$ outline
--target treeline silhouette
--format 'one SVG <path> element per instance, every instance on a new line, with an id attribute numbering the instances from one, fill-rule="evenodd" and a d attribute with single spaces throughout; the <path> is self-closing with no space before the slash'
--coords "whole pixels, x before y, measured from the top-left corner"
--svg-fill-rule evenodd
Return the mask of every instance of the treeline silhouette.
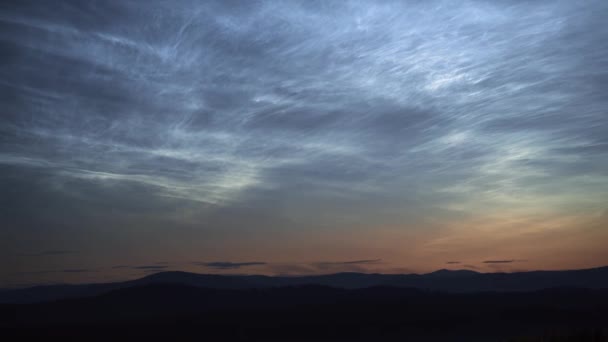
<path id="1" fill-rule="evenodd" d="M 454 294 L 416 289 L 389 287 L 374 287 L 359 289 L 344 289 L 313 285 L 250 289 L 212 289 L 176 284 L 152 284 L 119 289 L 93 297 L 29 304 L 0 304 L 0 327 L 5 335 L 18 339 L 99 341 L 132 340 L 254 341 L 607 341 L 608 315 L 608 289 L 557 288 L 531 292 L 517 292 L 499 293 L 493 292 Z"/>

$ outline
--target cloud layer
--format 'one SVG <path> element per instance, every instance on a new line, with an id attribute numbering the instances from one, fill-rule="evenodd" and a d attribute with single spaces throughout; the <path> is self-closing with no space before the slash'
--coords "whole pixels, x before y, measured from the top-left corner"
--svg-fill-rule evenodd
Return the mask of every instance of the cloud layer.
<path id="1" fill-rule="evenodd" d="M 2 249 L 18 254 L 30 249 L 87 250 L 98 259 L 113 249 L 139 251 L 119 253 L 118 258 L 156 255 L 143 263 L 176 255 L 189 260 L 279 259 L 282 244 L 321 241 L 318 237 L 382 235 L 381 240 L 390 242 L 391 237 L 432 235 L 431 247 L 473 232 L 478 221 L 491 223 L 477 235 L 507 234 L 503 226 L 529 227 L 519 235 L 554 229 L 541 223 L 549 218 L 576 217 L 580 221 L 604 211 L 608 198 L 608 51 L 607 2 L 593 0 L 584 2 L 404 1 L 293 1 L 252 1 L 239 4 L 222 1 L 174 1 L 84 3 L 79 1 L 11 2 L 0 6 L 0 50 L 4 56 L 0 71 L 0 186 L 7 195 L 0 199 L 1 240 L 15 242 Z M 351 259 L 353 253 L 324 245 L 322 259 Z M 272 255 L 239 252 L 247 242 L 271 245 Z M 239 268 L 245 264 L 217 263 L 216 268 Z M 397 255 L 401 263 L 416 260 L 416 256 Z M 28 268 L 33 265 L 17 260 L 12 268 Z M 157 243 L 167 236 L 173 242 L 167 247 Z M 437 255 L 436 262 L 461 255 Z"/>

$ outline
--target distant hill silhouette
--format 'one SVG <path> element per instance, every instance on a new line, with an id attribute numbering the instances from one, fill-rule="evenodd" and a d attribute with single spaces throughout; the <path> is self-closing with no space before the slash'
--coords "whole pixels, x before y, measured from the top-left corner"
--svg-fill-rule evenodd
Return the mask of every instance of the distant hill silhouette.
<path id="1" fill-rule="evenodd" d="M 291 277 L 277 277 L 254 275 L 214 275 L 183 272 L 162 272 L 150 275 L 140 279 L 123 282 L 99 284 L 61 285 L 41 286 L 22 289 L 5 290 L 0 292 L 0 303 L 31 303 L 69 298 L 79 298 L 98 295 L 114 290 L 150 284 L 178 284 L 211 289 L 256 289 L 308 285 L 318 285 L 346 289 L 358 289 L 377 286 L 384 286 L 421 289 L 426 290 L 459 293 L 486 292 L 536 291 L 543 289 L 566 287 L 597 289 L 608 288 L 608 266 L 590 269 L 561 271 L 541 271 L 506 273 L 479 273 L 468 270 L 441 270 L 426 274 L 380 274 L 342 273 L 326 275 Z"/>

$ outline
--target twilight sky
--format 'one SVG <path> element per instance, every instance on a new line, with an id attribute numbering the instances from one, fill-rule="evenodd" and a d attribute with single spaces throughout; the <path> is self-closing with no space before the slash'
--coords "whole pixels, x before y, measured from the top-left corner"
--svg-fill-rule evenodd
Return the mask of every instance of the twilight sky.
<path id="1" fill-rule="evenodd" d="M 117 1 L 1 1 L 0 17 L 0 286 L 128 279 L 163 270 L 223 273 L 307 274 L 353 271 L 399 273 L 426 272 L 441 268 L 493 271 L 580 268 L 608 265 L 608 29 L 608 1 Z"/>

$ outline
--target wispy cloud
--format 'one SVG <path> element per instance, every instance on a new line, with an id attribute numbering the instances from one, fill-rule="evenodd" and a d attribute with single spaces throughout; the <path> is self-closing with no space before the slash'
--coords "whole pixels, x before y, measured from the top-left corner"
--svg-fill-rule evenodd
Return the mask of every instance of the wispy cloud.
<path id="1" fill-rule="evenodd" d="M 168 268 L 168 266 L 162 265 L 144 265 L 140 266 L 134 266 L 130 267 L 133 269 L 144 270 L 155 270 L 164 269 Z"/>
<path id="2" fill-rule="evenodd" d="M 75 254 L 78 252 L 71 250 L 46 250 L 48 251 L 44 251 L 36 253 L 26 253 L 20 255 L 27 256 L 57 256 L 64 255 Z"/>
<path id="3" fill-rule="evenodd" d="M 42 257 L 53 258 L 58 269 L 69 267 L 58 263 L 73 256 L 66 249 L 87 250 L 87 257 L 100 260 L 120 242 L 120 250 L 136 249 L 162 259 L 185 254 L 189 260 L 234 260 L 247 252 L 230 252 L 257 241 L 268 249 L 267 268 L 276 267 L 284 253 L 313 256 L 322 261 L 290 265 L 315 272 L 375 270 L 380 262 L 353 259 L 370 254 L 399 256 L 402 267 L 425 268 L 430 262 L 417 247 L 431 229 L 449 231 L 460 255 L 436 254 L 435 264 L 450 258 L 470 260 L 464 251 L 486 248 L 491 237 L 507 235 L 510 247 L 529 240 L 527 232 L 501 229 L 500 223 L 511 220 L 535 233 L 554 229 L 547 218 L 576 217 L 581 220 L 604 210 L 608 192 L 608 107 L 606 67 L 608 31 L 604 22 L 608 1 L 461 1 L 447 6 L 445 1 L 244 1 L 224 6 L 222 1 L 148 1 L 144 6 L 117 0 L 110 6 L 58 6 L 49 0 L 1 7 L 2 43 L 11 66 L 0 70 L 0 189 L 11 195 L 2 204 L 1 231 L 10 237 L 11 251 L 38 251 L 9 266 L 36 269 Z M 220 271 L 256 266 L 246 263 L 220 261 L 202 266 Z M 459 225 L 458 218 L 480 219 L 491 217 L 480 236 L 470 225 Z M 173 227 L 165 255 L 155 254 L 166 227 Z M 551 236 L 544 242 L 557 250 L 569 240 Z M 485 267 L 508 265 L 511 260 L 486 260 Z M 495 252 L 499 256 L 535 257 L 529 253 Z M 572 234 L 594 240 L 595 234 L 580 229 Z M 347 246 L 337 239 L 326 242 L 324 236 L 347 236 Z M 219 251 L 217 255 L 199 254 L 196 248 Z M 580 245 L 576 252 L 581 255 L 591 243 Z M 331 261 L 339 255 L 353 262 Z M 603 255 L 602 246 L 594 245 L 594 252 Z"/>
<path id="4" fill-rule="evenodd" d="M 210 268 L 223 270 L 232 269 L 236 269 L 244 267 L 253 266 L 266 265 L 266 262 L 259 262 L 255 261 L 253 262 L 195 262 L 194 265 L 202 266 Z"/>
<path id="5" fill-rule="evenodd" d="M 495 264 L 512 263 L 516 261 L 514 260 L 486 260 L 482 262 L 486 264 Z"/>
<path id="6" fill-rule="evenodd" d="M 99 272 L 99 270 L 97 269 L 65 269 L 61 270 L 47 270 L 31 271 L 17 272 L 13 274 L 18 275 L 40 275 L 44 274 L 63 273 L 67 273 L 65 274 L 74 273 L 84 273 Z"/>
<path id="7" fill-rule="evenodd" d="M 502 264 L 518 262 L 524 262 L 528 261 L 526 260 L 507 259 L 503 260 L 486 260 L 481 263 L 488 264 Z"/>
<path id="8" fill-rule="evenodd" d="M 322 261 L 298 263 L 274 263 L 268 264 L 268 269 L 277 274 L 290 275 L 308 275 L 326 273 L 351 272 L 364 272 L 377 271 L 376 267 L 385 263 L 380 259 L 358 259 L 356 260 L 334 261 Z M 390 271 L 394 272 L 395 268 L 391 268 Z"/>
<path id="9" fill-rule="evenodd" d="M 341 265 L 356 265 L 373 264 L 377 264 L 382 262 L 382 259 L 366 259 L 362 260 L 342 261 L 327 261 L 315 263 L 312 264 L 315 265 L 322 265 L 326 266 Z"/>
<path id="10" fill-rule="evenodd" d="M 61 272 L 66 273 L 81 273 L 96 272 L 96 270 L 86 269 L 66 269 L 61 271 Z"/>

